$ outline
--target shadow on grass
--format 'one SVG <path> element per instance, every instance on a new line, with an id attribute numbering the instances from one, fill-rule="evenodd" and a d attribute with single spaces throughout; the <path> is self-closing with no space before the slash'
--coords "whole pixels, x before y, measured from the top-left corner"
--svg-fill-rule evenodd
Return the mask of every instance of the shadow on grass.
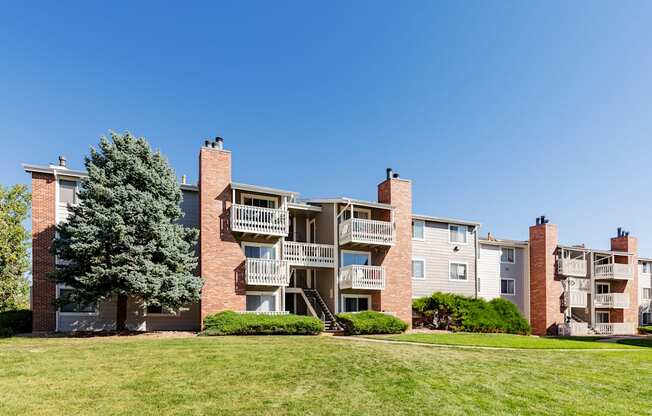
<path id="1" fill-rule="evenodd" d="M 621 344 L 640 347 L 651 348 L 652 348 L 652 338 L 633 338 L 629 339 L 623 339 L 619 340 L 615 343 L 620 344 Z"/>
<path id="2" fill-rule="evenodd" d="M 155 336 L 161 334 L 171 334 L 176 332 L 183 333 L 191 333 L 196 334 L 196 332 L 188 331 L 77 331 L 75 332 L 49 332 L 27 333 L 16 334 L 12 337 L 23 338 L 94 338 L 117 337 L 149 336 L 147 335 Z"/>

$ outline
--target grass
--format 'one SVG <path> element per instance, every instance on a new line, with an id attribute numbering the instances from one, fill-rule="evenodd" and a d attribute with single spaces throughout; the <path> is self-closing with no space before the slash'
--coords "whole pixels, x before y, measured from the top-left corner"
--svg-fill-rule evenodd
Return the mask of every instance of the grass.
<path id="1" fill-rule="evenodd" d="M 590 337 L 556 338 L 499 334 L 461 333 L 407 333 L 405 334 L 377 337 L 389 340 L 444 345 L 482 346 L 483 347 L 506 348 L 537 349 L 615 349 L 643 347 L 652 347 L 652 339 L 620 340 L 616 343 L 610 342 L 596 342 L 601 337 Z"/>
<path id="2" fill-rule="evenodd" d="M 98 414 L 149 415 L 169 414 L 192 415 L 271 414 L 407 415 L 412 414 L 533 414 L 624 415 L 649 413 L 649 390 L 652 383 L 652 349 L 641 348 L 624 351 L 604 351 L 486 350 L 451 348 L 432 348 L 415 345 L 357 342 L 322 336 L 310 337 L 269 336 L 265 337 L 200 337 L 178 338 L 126 337 L 41 339 L 19 338 L 0 340 L 0 415 Z"/>

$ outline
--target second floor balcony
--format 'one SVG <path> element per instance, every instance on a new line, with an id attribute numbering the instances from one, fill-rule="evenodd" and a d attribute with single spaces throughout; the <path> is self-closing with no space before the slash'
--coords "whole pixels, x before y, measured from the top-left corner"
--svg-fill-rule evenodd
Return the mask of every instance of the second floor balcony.
<path id="1" fill-rule="evenodd" d="M 630 302 L 629 295 L 626 293 L 607 293 L 605 294 L 596 294 L 595 299 L 594 306 L 597 308 L 609 308 L 620 309 L 629 308 Z"/>
<path id="2" fill-rule="evenodd" d="M 289 217 L 288 210 L 284 208 L 268 208 L 237 204 L 233 204 L 230 209 L 230 226 L 232 231 L 260 235 L 287 236 L 289 228 Z"/>
<path id="3" fill-rule="evenodd" d="M 394 241 L 394 224 L 390 221 L 385 221 L 354 218 L 350 218 L 339 223 L 339 239 L 341 245 L 352 243 L 376 245 L 393 245 Z"/>
<path id="4" fill-rule="evenodd" d="M 630 264 L 610 263 L 608 264 L 600 264 L 594 265 L 594 271 L 593 276 L 597 279 L 632 280 L 632 268 Z"/>
<path id="5" fill-rule="evenodd" d="M 314 267 L 334 267 L 335 261 L 335 247 L 332 245 L 287 241 L 283 245 L 283 259 L 293 266 Z"/>
<path id="6" fill-rule="evenodd" d="M 385 287 L 385 269 L 380 266 L 351 265 L 340 268 L 339 275 L 340 287 L 343 289 L 356 289 L 383 290 Z"/>
<path id="7" fill-rule="evenodd" d="M 580 290 L 569 290 L 571 291 L 565 292 L 569 306 L 572 307 L 586 308 L 588 304 L 588 291 Z"/>
<path id="8" fill-rule="evenodd" d="M 566 276 L 583 277 L 587 277 L 587 261 L 582 259 L 576 259 L 560 258 L 557 262 L 557 266 L 558 274 Z"/>
<path id="9" fill-rule="evenodd" d="M 288 261 L 283 260 L 251 258 L 246 258 L 245 280 L 248 285 L 271 286 L 288 286 L 290 278 L 289 267 Z"/>

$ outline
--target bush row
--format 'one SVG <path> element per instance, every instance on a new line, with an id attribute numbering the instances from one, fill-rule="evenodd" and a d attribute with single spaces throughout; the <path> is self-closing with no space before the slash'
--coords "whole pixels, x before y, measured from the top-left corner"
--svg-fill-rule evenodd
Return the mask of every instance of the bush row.
<path id="1" fill-rule="evenodd" d="M 387 334 L 400 333 L 404 331 L 408 328 L 408 324 L 394 316 L 374 311 L 364 311 L 355 313 L 341 313 L 337 315 L 337 319 L 343 324 L 346 333 L 351 335 L 368 334 Z"/>
<path id="2" fill-rule="evenodd" d="M 437 292 L 430 296 L 420 298 L 413 300 L 413 309 L 420 315 L 416 324 L 436 329 L 471 332 L 495 332 L 517 334 L 531 334 L 531 328 L 516 306 L 512 302 L 499 298 L 494 299 L 488 302 L 483 299 L 478 299 L 447 293 Z"/>
<path id="3" fill-rule="evenodd" d="M 31 332 L 32 326 L 32 314 L 31 310 L 14 310 L 10 311 L 0 312 L 0 337 L 6 337 L 14 335 L 14 334 Z"/>
<path id="4" fill-rule="evenodd" d="M 207 316 L 204 320 L 205 329 L 203 335 L 312 335 L 319 334 L 323 329 L 323 324 L 318 318 L 290 314 L 286 315 L 244 314 L 237 313 L 232 311 L 226 311 Z"/>

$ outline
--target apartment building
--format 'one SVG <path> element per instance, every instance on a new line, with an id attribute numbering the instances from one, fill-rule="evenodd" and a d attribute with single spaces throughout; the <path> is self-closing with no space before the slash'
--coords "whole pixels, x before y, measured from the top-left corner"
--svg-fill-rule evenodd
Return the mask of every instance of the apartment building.
<path id="1" fill-rule="evenodd" d="M 499 297 L 512 301 L 530 321 L 535 333 L 604 334 L 634 333 L 637 323 L 651 321 L 650 293 L 652 260 L 638 258 L 635 238 L 619 233 L 608 251 L 561 245 L 557 240 L 557 227 L 540 218 L 530 230 L 529 242 L 479 237 L 480 222 L 412 214 L 412 183 L 388 169 L 378 186 L 376 202 L 344 197 L 301 199 L 298 192 L 232 181 L 232 153 L 224 148 L 222 139 L 204 142 L 199 151 L 199 183 L 187 184 L 182 178 L 184 225 L 199 228 L 199 275 L 205 279 L 200 301 L 174 311 L 128 299 L 127 326 L 133 330 L 199 330 L 204 316 L 224 310 L 251 313 L 283 314 L 292 313 L 316 316 L 324 321 L 326 329 L 337 329 L 335 313 L 374 310 L 393 314 L 410 323 L 412 299 L 441 291 L 490 300 Z M 79 182 L 87 173 L 68 168 L 63 158 L 57 166 L 22 165 L 32 179 L 33 205 L 32 211 L 33 265 L 32 305 L 35 331 L 94 331 L 115 329 L 116 303 L 111 300 L 99 304 L 54 306 L 54 301 L 71 289 L 48 280 L 47 273 L 65 265 L 48 254 L 56 224 L 66 219 L 69 206 L 76 204 Z"/>

